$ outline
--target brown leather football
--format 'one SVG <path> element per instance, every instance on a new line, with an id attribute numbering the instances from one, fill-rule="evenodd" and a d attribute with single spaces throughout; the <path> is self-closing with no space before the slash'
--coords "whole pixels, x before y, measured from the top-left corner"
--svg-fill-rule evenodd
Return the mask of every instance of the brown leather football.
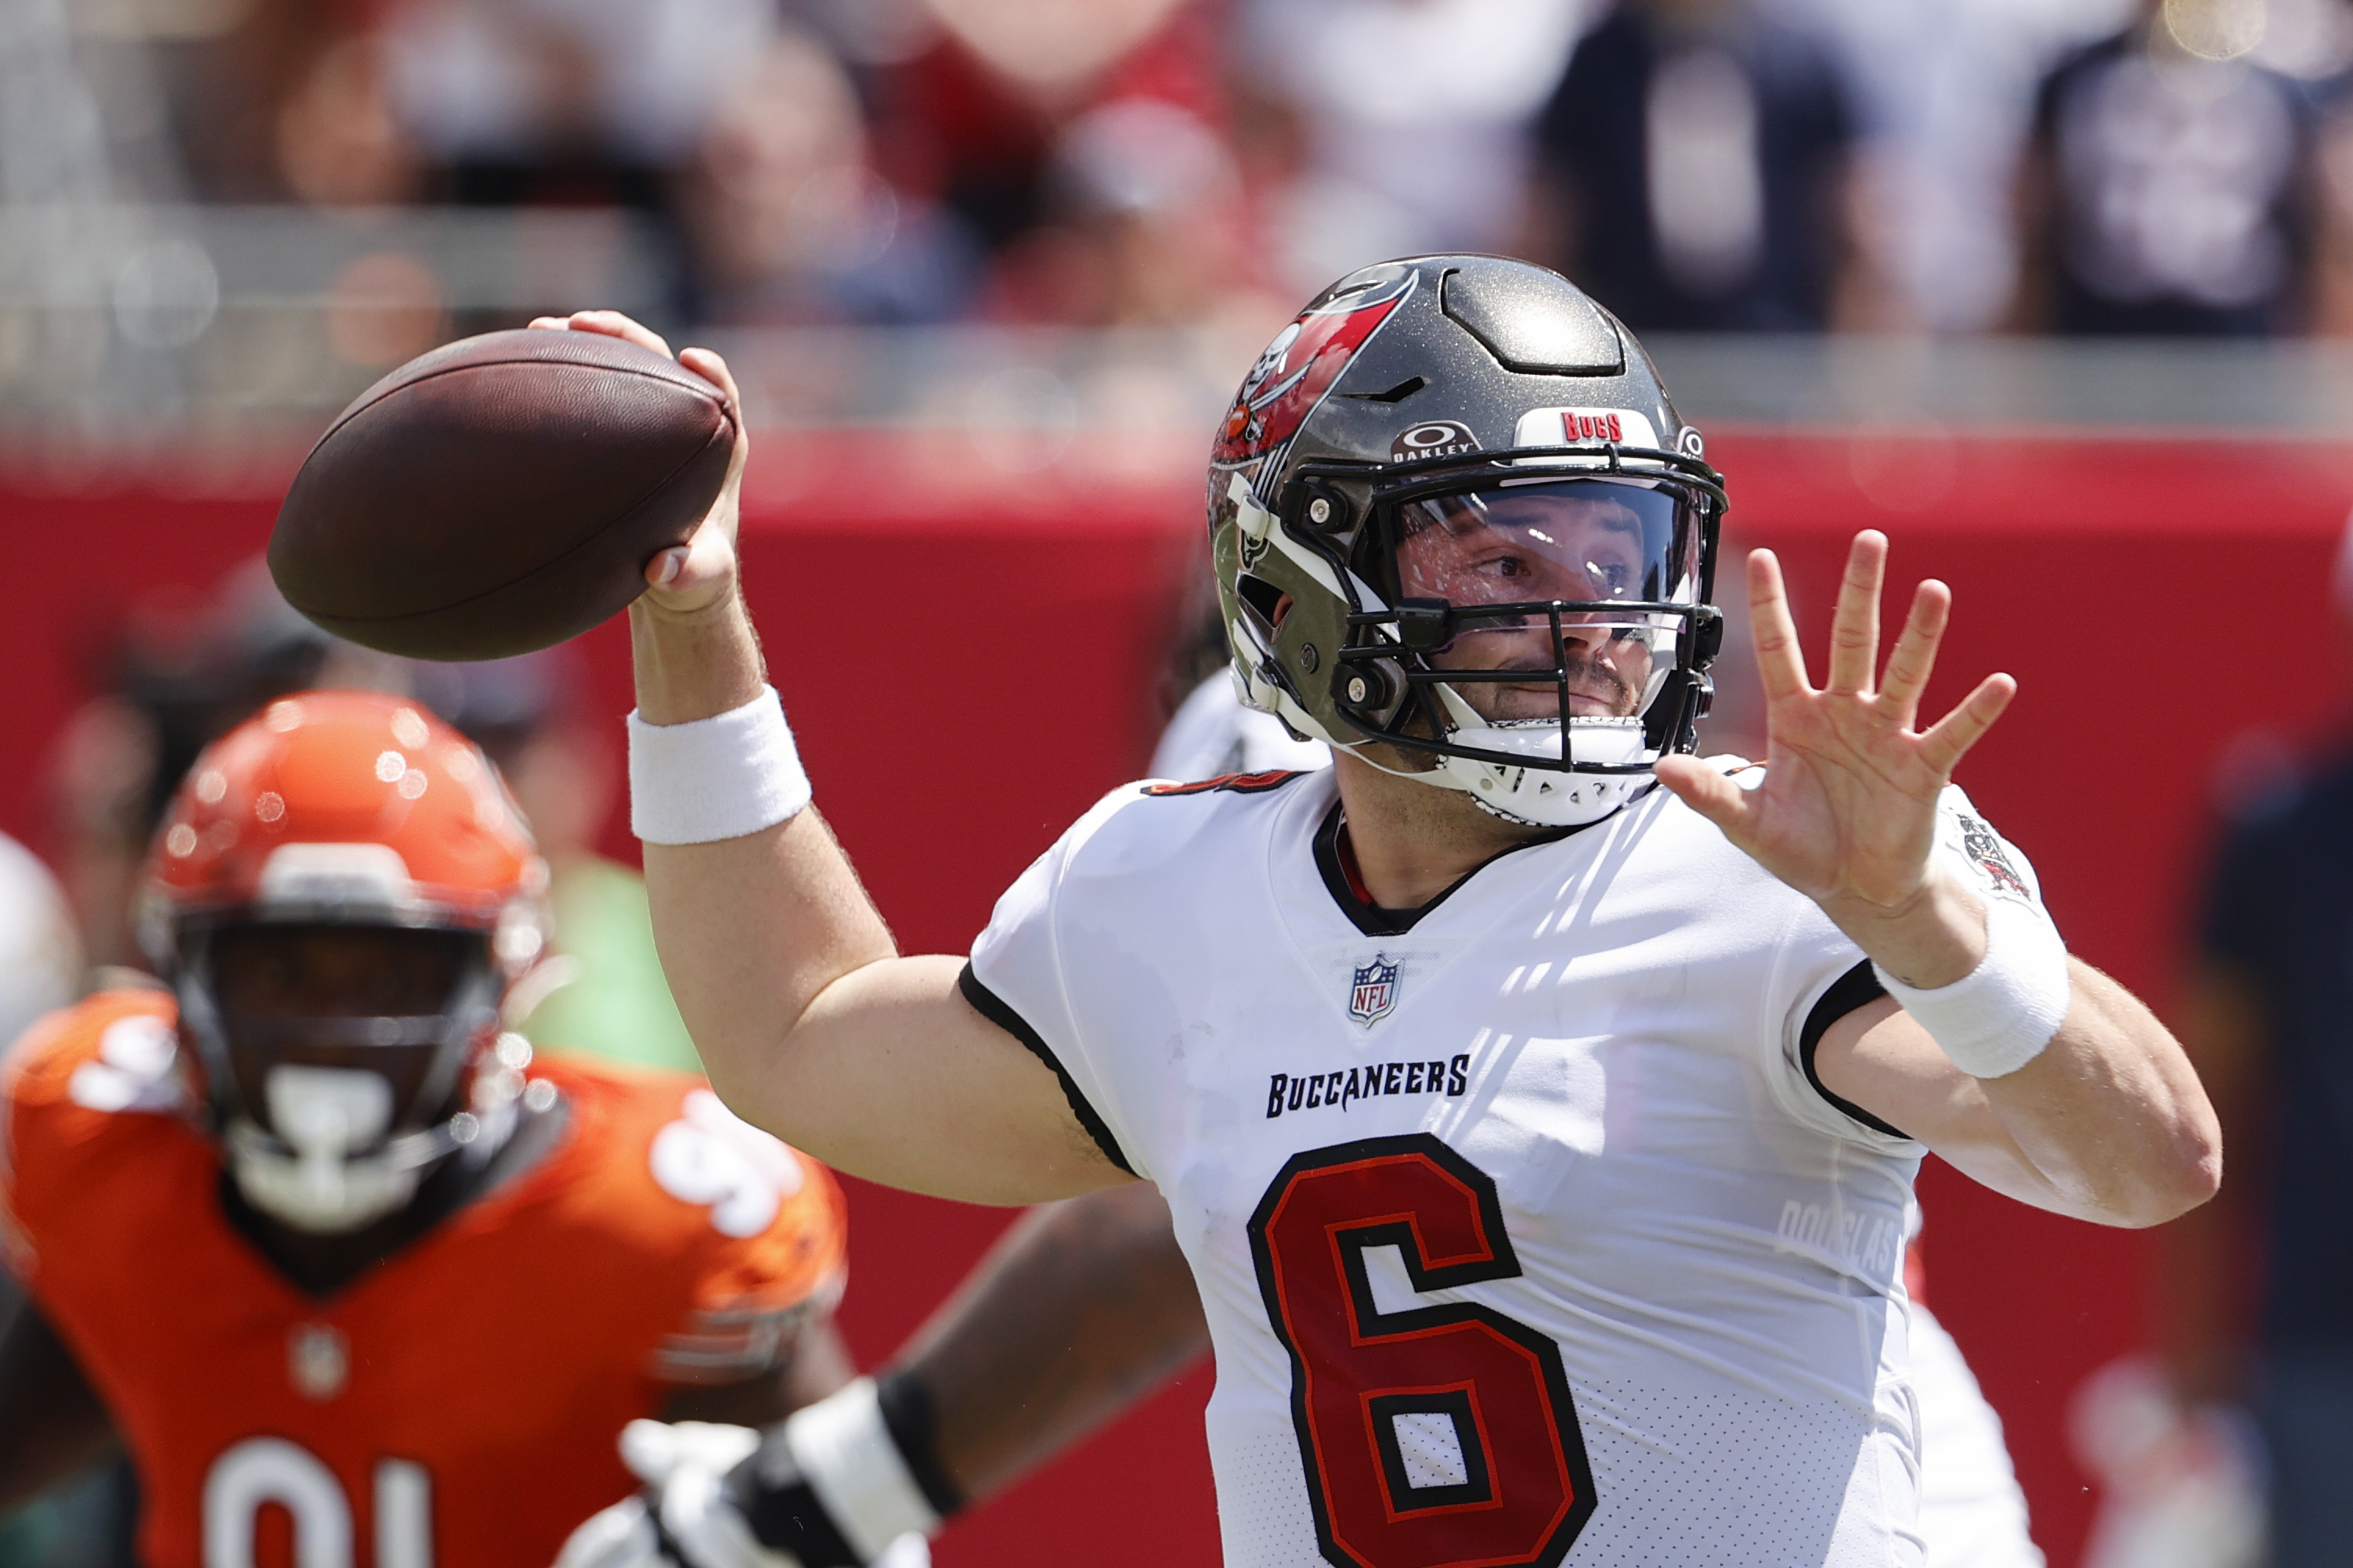
<path id="1" fill-rule="evenodd" d="M 723 486 L 736 433 L 736 413 L 712 384 L 661 355 L 601 333 L 516 330 L 468 338 L 434 350 L 385 376 L 343 412 L 310 452 L 282 502 L 267 555 L 275 582 L 293 606 L 325 629 L 375 649 L 432 660 L 481 659 L 516 655 L 561 642 L 616 615 L 643 591 L 646 563 L 690 536 Z"/>

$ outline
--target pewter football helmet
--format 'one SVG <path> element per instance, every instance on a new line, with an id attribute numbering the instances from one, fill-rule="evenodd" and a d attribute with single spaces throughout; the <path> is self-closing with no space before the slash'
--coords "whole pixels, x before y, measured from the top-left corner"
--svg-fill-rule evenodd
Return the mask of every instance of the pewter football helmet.
<path id="1" fill-rule="evenodd" d="M 1443 255 L 1360 268 L 1323 292 L 1259 357 L 1227 415 L 1209 464 L 1208 501 L 1214 567 L 1237 679 L 1246 702 L 1325 742 L 1431 784 L 1463 790 L 1495 815 L 1540 826 L 1570 826 L 1599 819 L 1631 797 L 1661 754 L 1694 749 L 1723 622 L 1709 602 L 1724 490 L 1697 432 L 1677 416 L 1647 354 L 1617 321 L 1557 273 L 1505 258 Z"/>

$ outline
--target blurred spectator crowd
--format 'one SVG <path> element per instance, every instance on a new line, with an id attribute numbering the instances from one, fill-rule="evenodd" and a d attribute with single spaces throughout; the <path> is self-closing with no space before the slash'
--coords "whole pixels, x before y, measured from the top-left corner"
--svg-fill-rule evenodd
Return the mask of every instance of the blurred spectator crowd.
<path id="1" fill-rule="evenodd" d="M 1638 329 L 2038 331 L 2069 333 L 2273 333 L 2353 328 L 2353 9 L 2343 0 L 0 0 L 0 91 L 26 110 L 0 118 L 0 197 L 29 204 L 97 177 L 121 198 L 319 207 L 617 208 L 641 214 L 661 237 L 673 320 L 718 324 L 1262 324 L 1346 268 L 1380 256 L 1444 249 L 1512 251 L 1560 265 Z"/>

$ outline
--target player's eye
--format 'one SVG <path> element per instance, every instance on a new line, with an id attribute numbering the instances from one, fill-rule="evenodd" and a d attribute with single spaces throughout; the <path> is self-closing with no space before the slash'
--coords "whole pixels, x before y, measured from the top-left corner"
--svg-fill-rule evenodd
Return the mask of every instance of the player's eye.
<path id="1" fill-rule="evenodd" d="M 1588 562 L 1584 564 L 1584 573 L 1588 579 L 1603 596 L 1612 598 L 1623 597 L 1632 579 L 1631 569 L 1622 563 L 1606 563 Z"/>

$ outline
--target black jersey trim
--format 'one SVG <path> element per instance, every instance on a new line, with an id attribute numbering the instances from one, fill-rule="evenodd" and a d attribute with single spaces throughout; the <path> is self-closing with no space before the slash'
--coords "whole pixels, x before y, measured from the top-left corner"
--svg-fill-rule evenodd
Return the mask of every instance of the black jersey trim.
<path id="1" fill-rule="evenodd" d="M 969 961 L 959 974 L 958 986 L 966 1001 L 987 1020 L 1008 1032 L 1056 1074 L 1073 1114 L 1106 1157 L 1119 1169 L 1133 1176 L 1137 1173 L 1122 1152 L 1107 1123 L 1094 1110 L 1049 1045 L 1025 1019 L 980 981 Z"/>
<path id="2" fill-rule="evenodd" d="M 877 1402 L 887 1431 L 909 1473 L 935 1513 L 944 1521 L 960 1511 L 965 1500 L 947 1470 L 937 1447 L 935 1406 L 931 1389 L 913 1371 L 903 1368 L 882 1373 L 877 1380 Z"/>
<path id="3" fill-rule="evenodd" d="M 1911 1135 L 1834 1093 L 1825 1086 L 1817 1070 L 1816 1055 L 1820 1041 L 1833 1024 L 1859 1008 L 1887 994 L 1867 960 L 1845 973 L 1826 990 L 1809 1013 L 1799 1037 L 1799 1061 L 1808 1081 L 1825 1101 L 1854 1121 L 1889 1136 L 1908 1140 Z"/>
<path id="4" fill-rule="evenodd" d="M 1313 839 L 1314 860 L 1329 893 L 1345 915 L 1366 936 L 1403 935 L 1489 866 L 1511 854 L 1568 837 L 1591 824 L 1546 831 L 1538 836 L 1507 847 L 1490 856 L 1425 903 L 1409 910 L 1393 910 L 1375 905 L 1359 897 L 1341 859 L 1339 835 L 1343 823 L 1341 805 L 1335 800 L 1327 811 Z"/>

